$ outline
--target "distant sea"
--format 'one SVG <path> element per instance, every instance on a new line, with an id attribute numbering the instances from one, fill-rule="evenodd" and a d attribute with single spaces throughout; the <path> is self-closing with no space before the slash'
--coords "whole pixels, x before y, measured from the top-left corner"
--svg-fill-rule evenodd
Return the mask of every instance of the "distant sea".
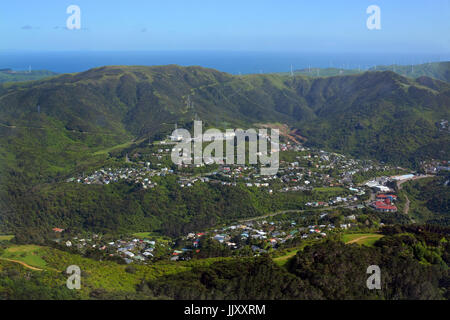
<path id="1" fill-rule="evenodd" d="M 11 68 L 15 70 L 28 70 L 29 66 L 34 70 L 48 70 L 59 73 L 81 72 L 91 68 L 109 65 L 143 65 L 148 66 L 174 64 L 185 66 L 193 65 L 207 67 L 234 74 L 289 72 L 291 68 L 296 69 L 336 67 L 334 68 L 356 69 L 360 68 L 363 70 L 378 65 L 390 65 L 394 64 L 403 65 L 417 64 L 450 60 L 450 54 L 443 55 L 433 54 L 413 54 L 409 53 L 401 54 L 353 54 L 274 52 L 250 52 L 184 51 L 120 52 L 101 52 L 88 51 L 84 52 L 0 52 L 0 68 Z"/>

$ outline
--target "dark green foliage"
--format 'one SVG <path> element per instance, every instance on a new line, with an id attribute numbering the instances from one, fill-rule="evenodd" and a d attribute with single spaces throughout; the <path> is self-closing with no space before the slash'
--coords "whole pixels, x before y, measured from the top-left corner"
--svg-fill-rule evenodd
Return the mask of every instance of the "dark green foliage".
<path id="1" fill-rule="evenodd" d="M 56 279 L 50 279 L 49 274 L 37 272 L 31 272 L 16 266 L 11 266 L 0 269 L 0 300 L 71 300 L 77 298 L 76 292 L 67 289 L 64 280 L 64 276 L 62 275 Z"/>
<path id="2" fill-rule="evenodd" d="M 346 245 L 339 241 L 331 240 L 308 246 L 288 262 L 288 270 L 278 267 L 267 257 L 226 260 L 214 263 L 207 267 L 199 267 L 187 272 L 163 277 L 149 282 L 148 286 L 142 285 L 140 289 L 148 288 L 152 295 L 176 299 L 329 299 L 333 300 L 370 299 L 418 300 L 423 299 L 448 299 L 448 270 L 450 247 L 446 241 L 430 242 L 423 242 L 423 230 L 427 230 L 427 238 L 448 238 L 448 229 L 434 229 L 428 226 L 418 228 L 411 226 L 406 228 L 414 233 L 409 234 L 397 233 L 405 230 L 385 230 L 392 235 L 384 237 L 373 247 L 354 245 Z M 378 265 L 381 270 L 381 290 L 369 290 L 365 284 L 369 276 L 366 272 L 370 265 Z"/>
<path id="3" fill-rule="evenodd" d="M 421 264 L 410 255 L 407 245 L 412 245 L 406 240 L 401 240 L 389 244 L 385 242 L 374 248 L 368 248 L 363 246 L 351 245 L 347 246 L 342 243 L 329 241 L 321 244 L 305 248 L 303 252 L 298 254 L 291 263 L 290 270 L 302 279 L 307 279 L 315 287 L 319 288 L 327 299 L 440 299 L 444 298 L 439 288 L 439 280 L 446 271 L 447 267 L 440 270 L 439 266 L 427 267 Z M 370 265 L 377 265 L 381 268 L 382 291 L 372 291 L 367 289 L 366 284 L 367 276 L 366 271 Z"/>
<path id="4" fill-rule="evenodd" d="M 412 181 L 404 184 L 403 186 L 402 193 L 406 195 L 411 202 L 410 209 L 410 213 L 419 221 L 430 223 L 432 222 L 440 225 L 444 225 L 448 226 L 450 223 L 450 186 L 447 184 L 450 179 L 450 175 L 447 173 L 436 177 L 419 181 Z"/>
<path id="5" fill-rule="evenodd" d="M 149 282 L 148 286 L 154 295 L 177 299 L 210 299 L 219 300 L 223 299 L 254 300 L 297 299 L 320 299 L 321 295 L 316 289 L 309 286 L 307 282 L 304 282 L 283 270 L 276 265 L 267 256 L 254 259 L 245 259 L 216 262 L 207 267 L 194 268 L 192 271 L 162 278 Z"/>

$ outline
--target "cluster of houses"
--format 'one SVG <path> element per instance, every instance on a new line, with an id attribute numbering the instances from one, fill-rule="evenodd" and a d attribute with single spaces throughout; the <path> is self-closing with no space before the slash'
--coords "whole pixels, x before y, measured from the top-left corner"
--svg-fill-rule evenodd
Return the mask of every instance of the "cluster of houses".
<path id="1" fill-rule="evenodd" d="M 326 207 L 334 205 L 345 204 L 349 205 L 353 204 L 359 200 L 358 196 L 352 195 L 348 195 L 350 196 L 338 196 L 331 199 L 327 202 L 322 201 L 314 202 L 307 202 L 305 205 L 309 207 Z"/>
<path id="2" fill-rule="evenodd" d="M 280 150 L 288 155 L 287 157 L 280 156 L 280 167 L 277 174 L 272 176 L 260 176 L 258 165 L 215 165 L 214 172 L 200 174 L 193 172 L 188 174 L 182 167 L 206 166 L 209 164 L 200 164 L 184 165 L 180 168 L 173 170 L 167 167 L 167 162 L 170 162 L 173 141 L 164 141 L 151 146 L 147 155 L 135 153 L 131 158 L 125 157 L 128 163 L 127 167 L 114 169 L 106 168 L 96 171 L 91 175 L 68 179 L 67 182 L 76 182 L 86 184 L 108 184 L 120 181 L 126 181 L 140 185 L 143 189 L 151 189 L 158 185 L 151 179 L 155 176 L 163 177 L 169 174 L 175 174 L 178 178 L 178 183 L 181 188 L 190 188 L 196 183 L 218 183 L 229 186 L 236 186 L 240 184 L 250 188 L 264 188 L 268 193 L 281 192 L 291 192 L 306 191 L 324 187 L 338 187 L 355 188 L 353 176 L 360 172 L 366 172 L 370 170 L 382 170 L 391 168 L 366 160 L 357 160 L 335 153 L 311 149 L 299 144 L 289 142 L 280 144 Z M 355 197 L 347 197 L 343 195 L 329 200 L 325 203 L 331 205 L 339 203 L 356 201 Z M 380 186 L 380 192 L 386 192 L 390 191 Z M 312 206 L 321 206 L 321 204 L 312 202 Z M 150 157 L 142 161 L 144 155 Z M 162 163 L 166 163 L 165 167 Z"/>
<path id="3" fill-rule="evenodd" d="M 92 184 L 98 184 L 105 185 L 121 181 L 125 181 L 141 185 L 144 189 L 153 188 L 158 185 L 156 182 L 152 182 L 151 178 L 155 176 L 165 176 L 168 174 L 174 174 L 173 170 L 167 168 L 163 168 L 156 170 L 149 168 L 150 164 L 148 162 L 145 166 L 121 168 L 111 169 L 112 168 L 101 169 L 88 176 L 81 176 L 77 178 L 71 178 L 66 181 L 69 182 L 74 182 L 91 185 Z"/>
<path id="4" fill-rule="evenodd" d="M 323 212 L 317 215 L 317 224 L 309 224 L 284 218 L 268 221 L 263 218 L 234 224 L 218 229 L 195 233 L 190 233 L 181 239 L 184 241 L 183 248 L 171 241 L 163 241 L 146 238 L 132 237 L 115 240 L 108 240 L 97 234 L 90 235 L 84 238 L 80 237 L 75 237 L 61 241 L 64 246 L 76 248 L 81 251 L 88 249 L 95 249 L 103 252 L 111 257 L 118 257 L 123 259 L 127 264 L 135 262 L 147 264 L 156 259 L 169 259 L 174 261 L 190 259 L 183 254 L 190 252 L 200 252 L 202 239 L 209 238 L 222 244 L 233 250 L 237 250 L 247 247 L 256 255 L 269 250 L 275 250 L 283 248 L 283 244 L 292 239 L 320 239 L 336 232 L 341 232 L 357 226 L 355 214 L 345 217 L 346 222 L 335 225 L 326 218 L 329 213 Z M 394 202 L 397 197 L 394 195 L 380 194 L 377 201 Z M 62 234 L 65 229 L 53 228 L 54 233 Z"/>
<path id="5" fill-rule="evenodd" d="M 330 224 L 311 225 L 299 227 L 295 221 L 288 222 L 259 220 L 257 221 L 251 221 L 240 224 L 236 224 L 215 230 L 197 233 L 190 233 L 184 237 L 191 245 L 179 251 L 174 252 L 174 256 L 179 256 L 184 252 L 194 250 L 198 250 L 202 238 L 208 237 L 235 250 L 240 249 L 244 246 L 249 246 L 255 254 L 265 252 L 270 248 L 276 250 L 283 244 L 289 240 L 294 238 L 309 239 L 314 239 L 327 237 L 327 233 L 348 229 L 357 225 L 353 223 L 343 223 L 337 226 Z M 350 221 L 356 220 L 356 217 L 353 215 L 346 218 Z M 327 213 L 321 213 L 320 218 L 326 217 Z M 173 257 L 172 260 L 178 260 L 178 258 Z"/>
<path id="6" fill-rule="evenodd" d="M 352 177 L 359 172 L 366 172 L 370 170 L 388 170 L 392 168 L 386 166 L 376 165 L 370 161 L 361 161 L 348 158 L 342 155 L 320 151 L 314 151 L 299 145 L 287 144 L 283 144 L 282 150 L 290 151 L 294 150 L 300 154 L 296 156 L 296 161 L 290 162 L 283 160 L 280 161 L 280 167 L 276 176 L 260 176 L 258 172 L 259 170 L 256 166 L 220 165 L 218 169 L 207 174 L 203 174 L 201 179 L 196 175 L 192 177 L 182 176 L 178 181 L 181 187 L 190 187 L 196 182 L 220 183 L 224 185 L 235 186 L 239 183 L 243 183 L 247 187 L 267 188 L 270 193 L 275 192 L 293 192 L 311 190 L 317 187 L 334 187 L 338 186 L 354 188 L 355 184 Z M 345 200 L 333 199 L 334 203 L 351 200 L 341 197 Z M 363 190 L 359 195 L 365 194 Z"/>
<path id="7" fill-rule="evenodd" d="M 94 234 L 84 238 L 78 237 L 74 237 L 69 240 L 66 240 L 62 243 L 69 248 L 75 248 L 80 251 L 83 251 L 89 249 L 95 249 L 103 252 L 111 257 L 118 257 L 123 258 L 126 263 L 139 262 L 147 262 L 153 260 L 156 255 L 155 251 L 161 251 L 162 247 L 166 253 L 171 251 L 170 246 L 166 243 L 158 242 L 154 240 L 136 238 L 122 239 L 111 241 L 104 240 L 99 234 Z"/>
<path id="8" fill-rule="evenodd" d="M 421 167 L 423 171 L 427 174 L 437 174 L 442 171 L 450 171 L 450 161 L 449 161 L 429 160 L 431 161 L 426 161 L 422 162 Z"/>

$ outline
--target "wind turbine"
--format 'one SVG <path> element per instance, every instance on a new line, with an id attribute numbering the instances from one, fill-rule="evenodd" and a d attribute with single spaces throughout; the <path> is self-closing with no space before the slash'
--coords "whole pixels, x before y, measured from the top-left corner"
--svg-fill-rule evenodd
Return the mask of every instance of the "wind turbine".
<path id="1" fill-rule="evenodd" d="M 187 108 L 190 109 L 191 107 L 191 100 L 190 95 L 188 95 L 187 100 Z"/>

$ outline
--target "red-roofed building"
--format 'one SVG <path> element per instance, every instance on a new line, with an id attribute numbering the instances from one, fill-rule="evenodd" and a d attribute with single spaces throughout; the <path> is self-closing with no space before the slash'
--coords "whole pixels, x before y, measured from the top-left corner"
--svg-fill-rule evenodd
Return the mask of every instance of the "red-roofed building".
<path id="1" fill-rule="evenodd" d="M 53 228 L 52 230 L 57 233 L 61 233 L 65 230 L 63 229 L 57 228 Z"/>
<path id="2" fill-rule="evenodd" d="M 389 199 L 384 200 L 386 201 L 376 201 L 371 204 L 372 207 L 376 210 L 382 212 L 397 212 L 397 208 L 396 206 L 391 204 Z"/>

